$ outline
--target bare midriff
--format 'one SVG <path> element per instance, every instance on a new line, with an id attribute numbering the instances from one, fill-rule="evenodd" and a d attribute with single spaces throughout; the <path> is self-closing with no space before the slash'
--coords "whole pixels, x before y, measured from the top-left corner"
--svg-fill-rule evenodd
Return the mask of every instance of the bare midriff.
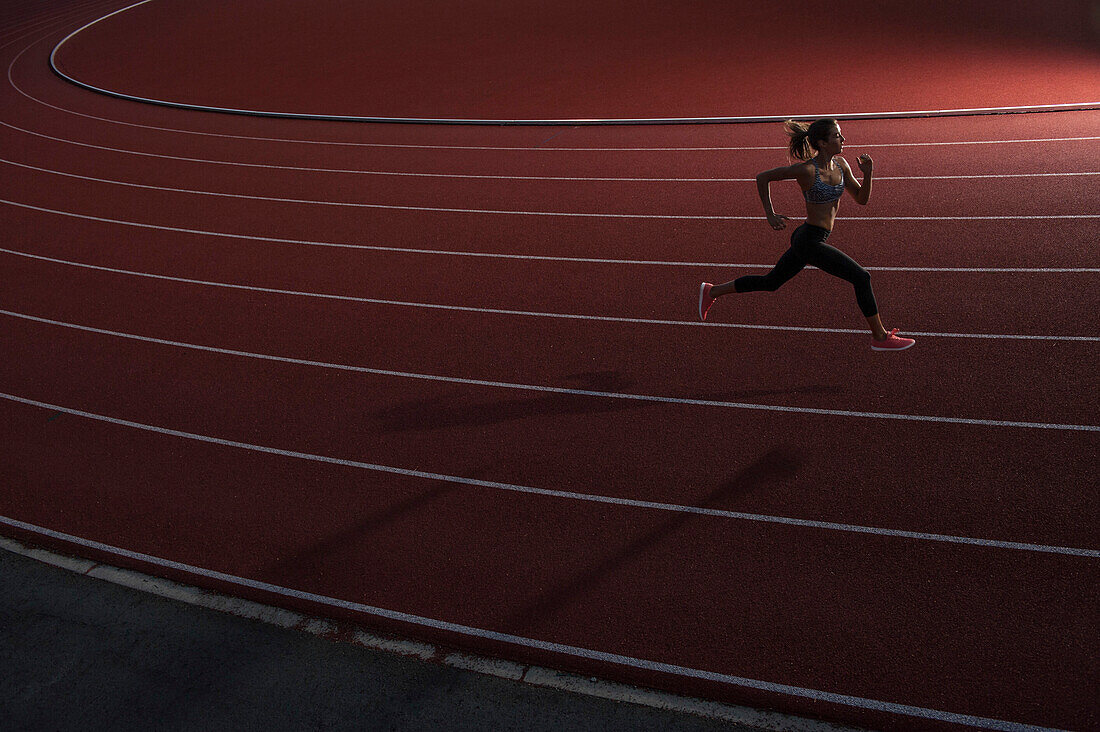
<path id="1" fill-rule="evenodd" d="M 839 208 L 839 200 L 821 204 L 806 202 L 807 216 L 806 220 L 809 224 L 823 228 L 830 231 L 833 227 L 836 215 Z"/>

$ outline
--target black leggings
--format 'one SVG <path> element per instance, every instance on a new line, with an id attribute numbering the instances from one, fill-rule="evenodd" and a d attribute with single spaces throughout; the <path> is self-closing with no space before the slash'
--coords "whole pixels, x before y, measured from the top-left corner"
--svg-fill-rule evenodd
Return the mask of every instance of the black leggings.
<path id="1" fill-rule="evenodd" d="M 774 291 L 795 276 L 808 264 L 816 267 L 829 274 L 843 279 L 853 284 L 858 305 L 865 317 L 871 317 L 879 313 L 870 282 L 870 274 L 852 259 L 839 250 L 826 244 L 830 231 L 804 222 L 792 234 L 790 247 L 781 257 L 773 269 L 766 276 L 752 275 L 736 279 L 734 285 L 737 293 L 757 291 Z"/>

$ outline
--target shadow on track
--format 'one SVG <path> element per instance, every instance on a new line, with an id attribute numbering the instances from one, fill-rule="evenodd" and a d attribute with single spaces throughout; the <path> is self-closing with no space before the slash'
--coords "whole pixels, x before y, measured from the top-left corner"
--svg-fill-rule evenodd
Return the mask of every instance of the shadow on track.
<path id="1" fill-rule="evenodd" d="M 668 519 L 653 526 L 637 537 L 606 556 L 567 582 L 548 589 L 525 607 L 507 619 L 503 627 L 515 629 L 523 628 L 533 621 L 541 621 L 575 602 L 580 602 L 601 580 L 629 562 L 636 560 L 692 522 L 709 519 L 702 516 L 690 514 L 672 514 Z M 802 462 L 797 454 L 786 448 L 773 448 L 761 458 L 747 466 L 729 480 L 718 487 L 696 505 L 703 508 L 726 508 L 729 500 L 754 491 L 770 482 L 791 480 L 798 472 Z"/>
<path id="2" fill-rule="evenodd" d="M 380 420 L 386 430 L 392 432 L 422 431 L 460 427 L 478 427 L 534 417 L 619 411 L 647 406 L 645 402 L 616 399 L 602 399 L 584 395 L 564 394 L 523 392 L 521 396 L 495 401 L 469 402 L 457 397 L 437 397 L 412 401 L 376 412 L 373 416 Z M 570 388 L 589 391 L 618 392 L 629 390 L 634 384 L 633 380 L 623 377 L 618 371 L 598 371 L 569 375 Z"/>
<path id="3" fill-rule="evenodd" d="M 436 397 L 411 401 L 375 412 L 372 416 L 380 421 L 387 432 L 406 432 L 468 427 L 477 427 L 536 417 L 615 412 L 647 407 L 654 403 L 640 400 L 594 397 L 590 395 L 553 393 L 530 396 L 531 392 L 524 392 L 522 396 L 494 401 L 470 402 L 456 396 Z M 791 388 L 734 390 L 717 393 L 695 394 L 689 398 L 710 401 L 730 401 L 779 395 L 835 395 L 845 392 L 843 387 L 816 384 Z M 573 389 L 614 394 L 634 391 L 635 381 L 616 371 L 597 371 L 569 375 L 567 379 Z"/>

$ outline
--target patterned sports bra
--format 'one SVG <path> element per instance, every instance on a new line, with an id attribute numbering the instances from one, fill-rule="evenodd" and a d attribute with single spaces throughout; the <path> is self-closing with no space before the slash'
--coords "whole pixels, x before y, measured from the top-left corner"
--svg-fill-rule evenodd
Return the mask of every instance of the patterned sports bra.
<path id="1" fill-rule="evenodd" d="M 822 204 L 829 203 L 837 200 L 842 196 L 844 189 L 844 174 L 843 167 L 839 166 L 841 174 L 840 182 L 836 185 L 831 185 L 824 182 L 821 178 L 819 169 L 815 159 L 811 158 L 810 160 L 813 164 L 815 169 L 815 181 L 812 187 L 804 192 L 805 200 L 810 203 Z"/>

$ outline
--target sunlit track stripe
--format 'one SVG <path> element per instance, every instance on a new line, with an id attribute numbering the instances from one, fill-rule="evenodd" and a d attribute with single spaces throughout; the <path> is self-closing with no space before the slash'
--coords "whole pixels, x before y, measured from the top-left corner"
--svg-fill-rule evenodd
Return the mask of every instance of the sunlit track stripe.
<path id="1" fill-rule="evenodd" d="M 106 151 L 187 162 L 264 169 L 389 177 L 404 177 L 454 179 L 592 182 L 715 183 L 754 183 L 756 178 L 719 178 L 630 177 L 526 176 L 402 171 L 388 171 L 328 168 L 250 163 L 212 159 L 183 157 L 149 153 L 133 150 L 92 145 L 34 133 L 7 123 L 0 122 L 3 126 L 64 143 L 95 148 Z M 876 181 L 900 181 L 974 179 L 1018 179 L 1056 177 L 1100 176 L 1100 171 L 1091 172 L 1045 172 L 977 175 L 893 176 L 877 176 Z M 143 185 L 116 180 L 92 177 L 1 159 L 0 162 L 37 171 L 91 181 L 161 190 L 192 192 L 181 189 Z"/>
<path id="2" fill-rule="evenodd" d="M 52 136 L 0 121 L 0 125 L 23 133 L 66 144 L 122 154 L 206 164 L 268 169 L 345 174 L 471 179 L 532 180 L 618 182 L 755 182 L 755 178 L 677 178 L 518 176 L 411 172 L 401 171 L 377 171 L 251 163 L 170 155 L 91 144 Z M 1081 176 L 1100 175 L 1100 171 L 1062 172 L 933 176 L 879 176 L 876 180 L 931 180 L 976 179 Z M 471 147 L 467 149 L 526 149 L 522 148 L 504 148 Z M 877 147 L 874 145 L 862 145 L 857 147 Z M 770 148 L 743 148 L 748 149 L 774 149 Z M 270 139 L 266 138 L 243 138 L 248 139 Z M 237 138 L 242 136 L 227 136 Z"/>
<path id="3" fill-rule="evenodd" d="M 42 527 L 0 515 L 0 524 L 54 540 L 157 567 L 186 573 L 190 575 L 257 591 L 431 629 L 631 668 L 803 698 L 845 706 L 1004 732 L 1059 732 L 1054 729 L 877 700 L 740 677 L 509 634 L 376 607 L 263 582 L 141 553 Z"/>
<path id="4" fill-rule="evenodd" d="M 370 463 L 241 442 L 122 419 L 38 401 L 0 392 L 0 398 L 15 402 L 107 423 L 206 443 L 293 458 L 397 475 L 540 496 L 644 509 L 835 531 L 990 548 L 1046 553 L 1093 559 L 1100 558 L 1100 550 L 986 539 L 901 530 L 733 511 L 541 488 Z"/>
<path id="5" fill-rule="evenodd" d="M 698 147 L 566 147 L 435 145 L 388 143 L 372 143 L 345 141 L 304 140 L 300 139 L 226 134 L 140 124 L 88 114 L 54 105 L 31 95 L 16 84 L 12 77 L 12 69 L 16 60 L 28 49 L 23 49 L 8 66 L 8 82 L 17 92 L 36 103 L 65 113 L 118 125 L 163 131 L 181 134 L 295 144 L 385 148 L 477 150 L 529 152 L 618 152 L 745 151 L 786 150 L 785 146 L 720 146 Z M 1070 142 L 1100 140 L 1100 136 L 1080 136 L 1073 137 L 927 142 L 869 143 L 858 147 L 893 147 L 938 146 Z"/>
<path id="6" fill-rule="evenodd" d="M 12 68 L 24 49 L 9 65 L 8 72 L 9 83 L 18 92 L 34 102 L 62 112 L 113 124 L 185 134 L 225 138 L 298 144 L 389 148 L 479 150 L 532 152 L 582 152 L 741 151 L 786 150 L 785 146 L 718 146 L 696 147 L 565 147 L 434 145 L 391 143 L 370 143 L 346 141 L 305 140 L 299 139 L 225 134 L 140 124 L 82 113 L 53 105 L 29 94 L 15 83 L 11 75 Z M 1077 136 L 1079 137 L 1034 138 L 998 140 L 948 141 L 877 143 L 864 144 L 859 147 L 896 147 L 1007 144 L 1065 142 L 1100 140 L 1100 136 Z"/>
<path id="7" fill-rule="evenodd" d="M 17 85 L 12 78 L 9 64 L 8 77 L 10 85 L 20 94 L 38 104 L 65 113 L 117 125 L 168 132 L 177 134 L 278 143 L 331 146 L 381 148 L 529 152 L 669 152 L 714 151 L 733 152 L 756 151 L 786 151 L 786 146 L 647 147 L 573 147 L 430 145 L 407 143 L 376 143 L 345 141 L 305 140 L 301 139 L 227 134 L 141 124 L 93 115 L 57 106 L 33 96 Z M 862 148 L 977 145 L 1000 144 L 1019 144 L 1090 141 L 1100 140 L 1100 136 L 960 141 L 925 142 L 871 143 L 855 146 Z"/>
<path id="8" fill-rule="evenodd" d="M 59 42 L 50 53 L 49 62 L 51 69 L 61 78 L 75 85 L 110 97 L 179 109 L 270 118 L 342 122 L 448 125 L 571 126 L 606 125 L 671 125 L 705 123 L 731 124 L 773 122 L 782 122 L 788 119 L 813 119 L 828 117 L 843 120 L 911 118 L 916 117 L 962 116 L 1027 112 L 1080 111 L 1100 109 L 1100 101 L 1012 106 L 928 110 L 858 112 L 839 112 L 741 116 L 665 118 L 584 118 L 562 119 L 499 119 L 395 117 L 298 113 L 275 110 L 259 110 L 211 106 L 138 96 L 99 87 L 80 80 L 62 71 L 56 63 L 57 54 L 68 41 L 91 26 L 116 15 L 147 3 L 152 0 L 141 0 L 133 5 L 117 10 L 74 31 Z"/>
<path id="9" fill-rule="evenodd" d="M 230 233 L 159 225 L 93 216 L 35 206 L 23 203 L 0 199 L 0 203 L 46 213 L 111 224 L 206 236 L 273 243 L 396 253 L 484 258 L 512 260 L 621 265 L 732 268 L 767 269 L 774 264 L 748 264 L 721 262 L 694 262 L 571 257 L 483 252 L 470 252 L 304 240 Z M 865 267 L 870 271 L 980 273 L 1100 273 L 1100 268 L 1024 268 L 1020 267 L 984 268 L 962 267 L 906 267 L 892 266 L 876 267 Z"/>
<path id="10" fill-rule="evenodd" d="M 685 321 L 512 310 L 413 302 L 282 289 L 194 279 L 107 267 L 43 256 L 0 247 L 0 253 L 69 266 L 124 275 L 221 288 L 380 305 L 499 315 L 652 325 L 749 329 L 867 335 L 865 330 L 709 322 Z M 948 337 L 974 339 L 1052 341 L 1073 342 L 1100 342 L 1100 337 L 1083 336 L 944 333 L 907 331 L 911 335 L 926 337 Z"/>

